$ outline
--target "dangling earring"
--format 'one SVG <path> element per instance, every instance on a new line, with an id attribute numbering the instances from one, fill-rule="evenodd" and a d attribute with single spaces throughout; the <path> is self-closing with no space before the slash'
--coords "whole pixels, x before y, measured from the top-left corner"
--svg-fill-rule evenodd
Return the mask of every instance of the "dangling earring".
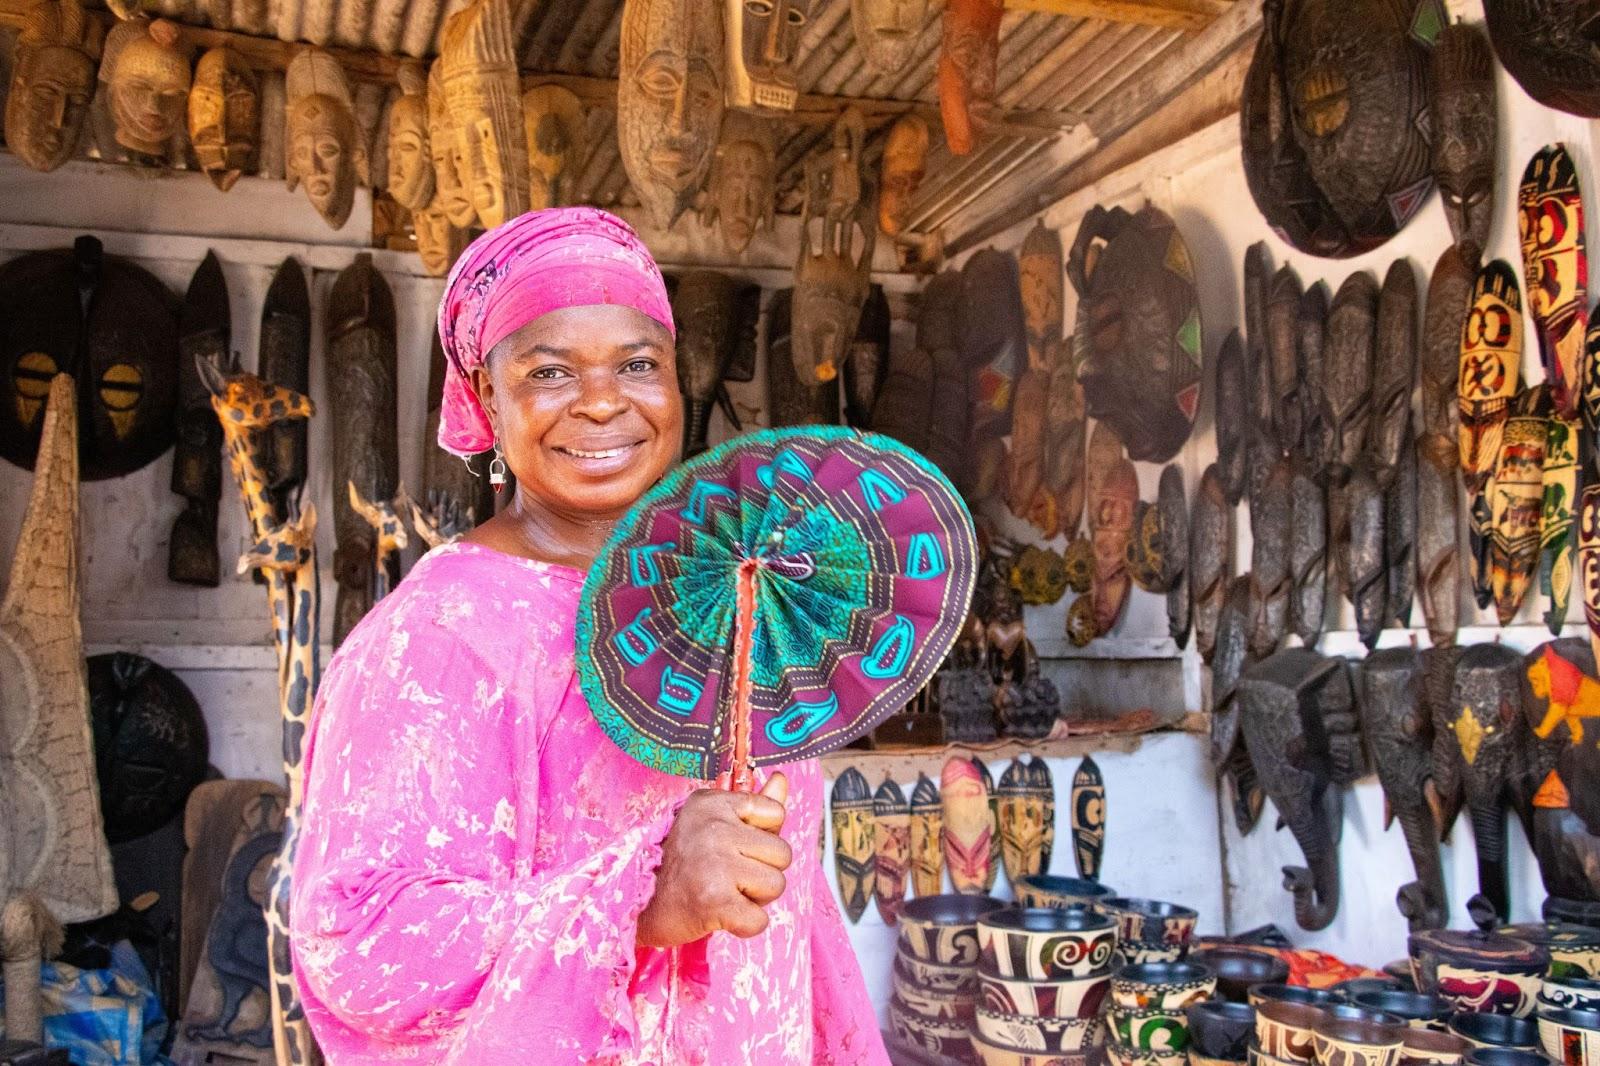
<path id="1" fill-rule="evenodd" d="M 507 468 L 504 461 L 502 448 L 497 438 L 494 445 L 494 456 L 489 465 L 489 482 L 496 494 L 500 494 L 503 490 L 507 480 Z"/>

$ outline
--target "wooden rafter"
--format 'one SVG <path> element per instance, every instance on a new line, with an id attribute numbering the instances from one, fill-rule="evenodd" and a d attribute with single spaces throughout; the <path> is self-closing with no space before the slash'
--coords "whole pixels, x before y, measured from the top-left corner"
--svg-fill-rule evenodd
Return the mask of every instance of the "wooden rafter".
<path id="1" fill-rule="evenodd" d="M 1005 6 L 1009 9 L 1115 22 L 1142 24 L 1189 31 L 1202 30 L 1231 7 L 1234 0 L 1005 0 Z"/>

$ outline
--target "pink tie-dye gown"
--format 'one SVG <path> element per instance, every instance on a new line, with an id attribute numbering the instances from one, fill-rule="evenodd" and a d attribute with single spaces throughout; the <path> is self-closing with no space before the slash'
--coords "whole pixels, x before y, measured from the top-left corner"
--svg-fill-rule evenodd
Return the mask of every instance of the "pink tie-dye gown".
<path id="1" fill-rule="evenodd" d="M 431 552 L 349 637 L 324 676 L 306 748 L 307 790 L 292 901 L 295 971 L 313 1029 L 332 1066 L 415 1061 L 485 1066 L 580 1063 L 716 1064 L 887 1063 L 874 1014 L 815 847 L 823 803 L 821 772 L 813 761 L 788 767 L 791 799 L 783 835 L 795 852 L 784 895 L 769 908 L 770 928 L 748 941 L 722 933 L 671 951 L 636 946 L 636 918 L 651 896 L 662 843 L 680 803 L 699 784 L 649 770 L 621 753 L 595 725 L 575 678 L 573 625 L 583 574 L 460 543 Z"/>

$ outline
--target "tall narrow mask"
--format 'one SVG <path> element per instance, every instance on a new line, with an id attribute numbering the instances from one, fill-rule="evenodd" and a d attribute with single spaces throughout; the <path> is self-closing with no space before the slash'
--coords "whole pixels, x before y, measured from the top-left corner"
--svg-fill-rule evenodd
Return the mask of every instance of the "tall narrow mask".
<path id="1" fill-rule="evenodd" d="M 542 85 L 529 89 L 523 96 L 522 105 L 529 156 L 532 209 L 564 205 L 573 196 L 570 187 L 573 177 L 570 172 L 577 164 L 583 152 L 585 135 L 585 116 L 582 103 L 574 93 L 558 85 Z"/>
<path id="2" fill-rule="evenodd" d="M 1441 32 L 1432 56 L 1433 93 L 1430 115 L 1433 135 L 1433 169 L 1447 219 L 1457 247 L 1467 264 L 1476 265 L 1488 243 L 1495 198 L 1496 94 L 1492 54 L 1488 43 L 1479 29 L 1457 22 Z"/>
<path id="3" fill-rule="evenodd" d="M 999 0 L 948 0 L 943 19 L 941 52 L 937 69 L 938 95 L 947 145 L 953 154 L 964 155 L 972 151 L 992 111 L 996 89 L 1000 26 L 1004 9 Z"/>
<path id="4" fill-rule="evenodd" d="M 775 154 L 770 128 L 765 120 L 735 112 L 725 116 L 721 139 L 716 151 L 701 218 L 703 225 L 720 227 L 724 244 L 729 251 L 737 253 L 746 250 L 758 228 L 772 229 L 775 209 Z"/>
<path id="5" fill-rule="evenodd" d="M 835 379 L 857 332 L 861 311 L 868 293 L 876 232 L 870 185 L 863 189 L 860 177 L 862 114 L 851 108 L 835 125 L 835 147 L 829 157 L 812 157 L 807 166 L 807 191 L 802 222 L 801 246 L 795 272 L 791 353 L 799 380 L 812 386 Z M 820 241 L 813 236 L 816 222 L 820 222 Z"/>
<path id="6" fill-rule="evenodd" d="M 480 224 L 490 229 L 529 210 L 528 152 L 521 108 L 521 94 L 507 0 L 474 0 L 447 20 L 441 35 L 440 59 L 446 103 L 457 146 L 457 170 Z"/>
<path id="7" fill-rule="evenodd" d="M 172 23 L 159 19 L 152 22 L 133 20 L 119 23 L 108 36 L 105 57 L 100 77 L 109 84 L 109 99 L 117 144 L 144 157 L 165 157 L 170 140 L 183 124 L 191 82 L 189 60 L 178 47 L 178 28 Z"/>
<path id="8" fill-rule="evenodd" d="M 794 65 L 799 44 L 805 30 L 813 0 L 724 0 L 727 65 L 726 104 L 731 107 L 794 110 L 798 96 Z"/>
<path id="9" fill-rule="evenodd" d="M 286 137 L 288 150 L 286 182 L 291 192 L 303 184 L 309 201 L 333 230 L 342 228 L 351 212 L 356 184 L 368 181 L 366 148 L 356 120 L 348 82 L 338 62 L 326 52 L 308 46 L 296 55 L 286 71 Z"/>
<path id="10" fill-rule="evenodd" d="M 903 231 L 909 218 L 912 203 L 925 175 L 927 154 L 930 143 L 930 132 L 926 121 L 918 115 L 910 114 L 898 119 L 890 130 L 883 152 L 879 209 L 879 226 L 886 235 L 895 236 Z"/>
<path id="11" fill-rule="evenodd" d="M 856 43 L 870 65 L 877 70 L 886 73 L 895 73 L 905 68 L 915 56 L 916 44 L 927 14 L 928 0 L 851 0 L 851 15 Z"/>
<path id="12" fill-rule="evenodd" d="M 434 172 L 436 199 L 452 225 L 463 229 L 477 224 L 477 215 L 466 191 L 458 164 L 457 144 L 445 97 L 442 60 L 436 60 L 430 69 L 426 96 L 428 121 L 428 145 Z"/>
<path id="13" fill-rule="evenodd" d="M 387 135 L 387 190 L 396 201 L 413 213 L 427 208 L 433 202 L 435 185 L 434 167 L 430 151 L 427 88 L 427 79 L 420 63 L 404 63 L 396 74 L 402 95 L 391 105 Z"/>
<path id="14" fill-rule="evenodd" d="M 219 190 L 228 191 L 242 174 L 254 169 L 259 135 L 259 97 L 256 75 L 242 55 L 230 48 L 218 47 L 207 51 L 198 62 L 188 101 L 188 117 L 190 141 L 202 170 Z"/>
<path id="15" fill-rule="evenodd" d="M 41 0 L 27 9 L 17 43 L 5 115 L 5 144 L 30 168 L 46 172 L 58 168 L 74 151 L 94 89 L 95 71 L 88 23 L 79 0 Z"/>

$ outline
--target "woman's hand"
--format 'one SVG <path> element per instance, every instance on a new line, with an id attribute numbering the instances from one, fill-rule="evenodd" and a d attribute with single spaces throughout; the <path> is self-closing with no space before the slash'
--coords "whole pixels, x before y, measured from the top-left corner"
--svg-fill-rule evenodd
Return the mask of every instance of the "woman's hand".
<path id="1" fill-rule="evenodd" d="M 775 772 L 758 795 L 705 789 L 694 792 L 681 808 L 663 844 L 654 895 L 639 917 L 636 940 L 640 946 L 670 948 L 694 941 L 719 930 L 750 938 L 766 929 L 769 919 L 764 908 L 782 895 L 786 882 L 783 872 L 793 859 L 790 846 L 778 835 L 786 816 L 787 782 L 783 774 Z"/>

